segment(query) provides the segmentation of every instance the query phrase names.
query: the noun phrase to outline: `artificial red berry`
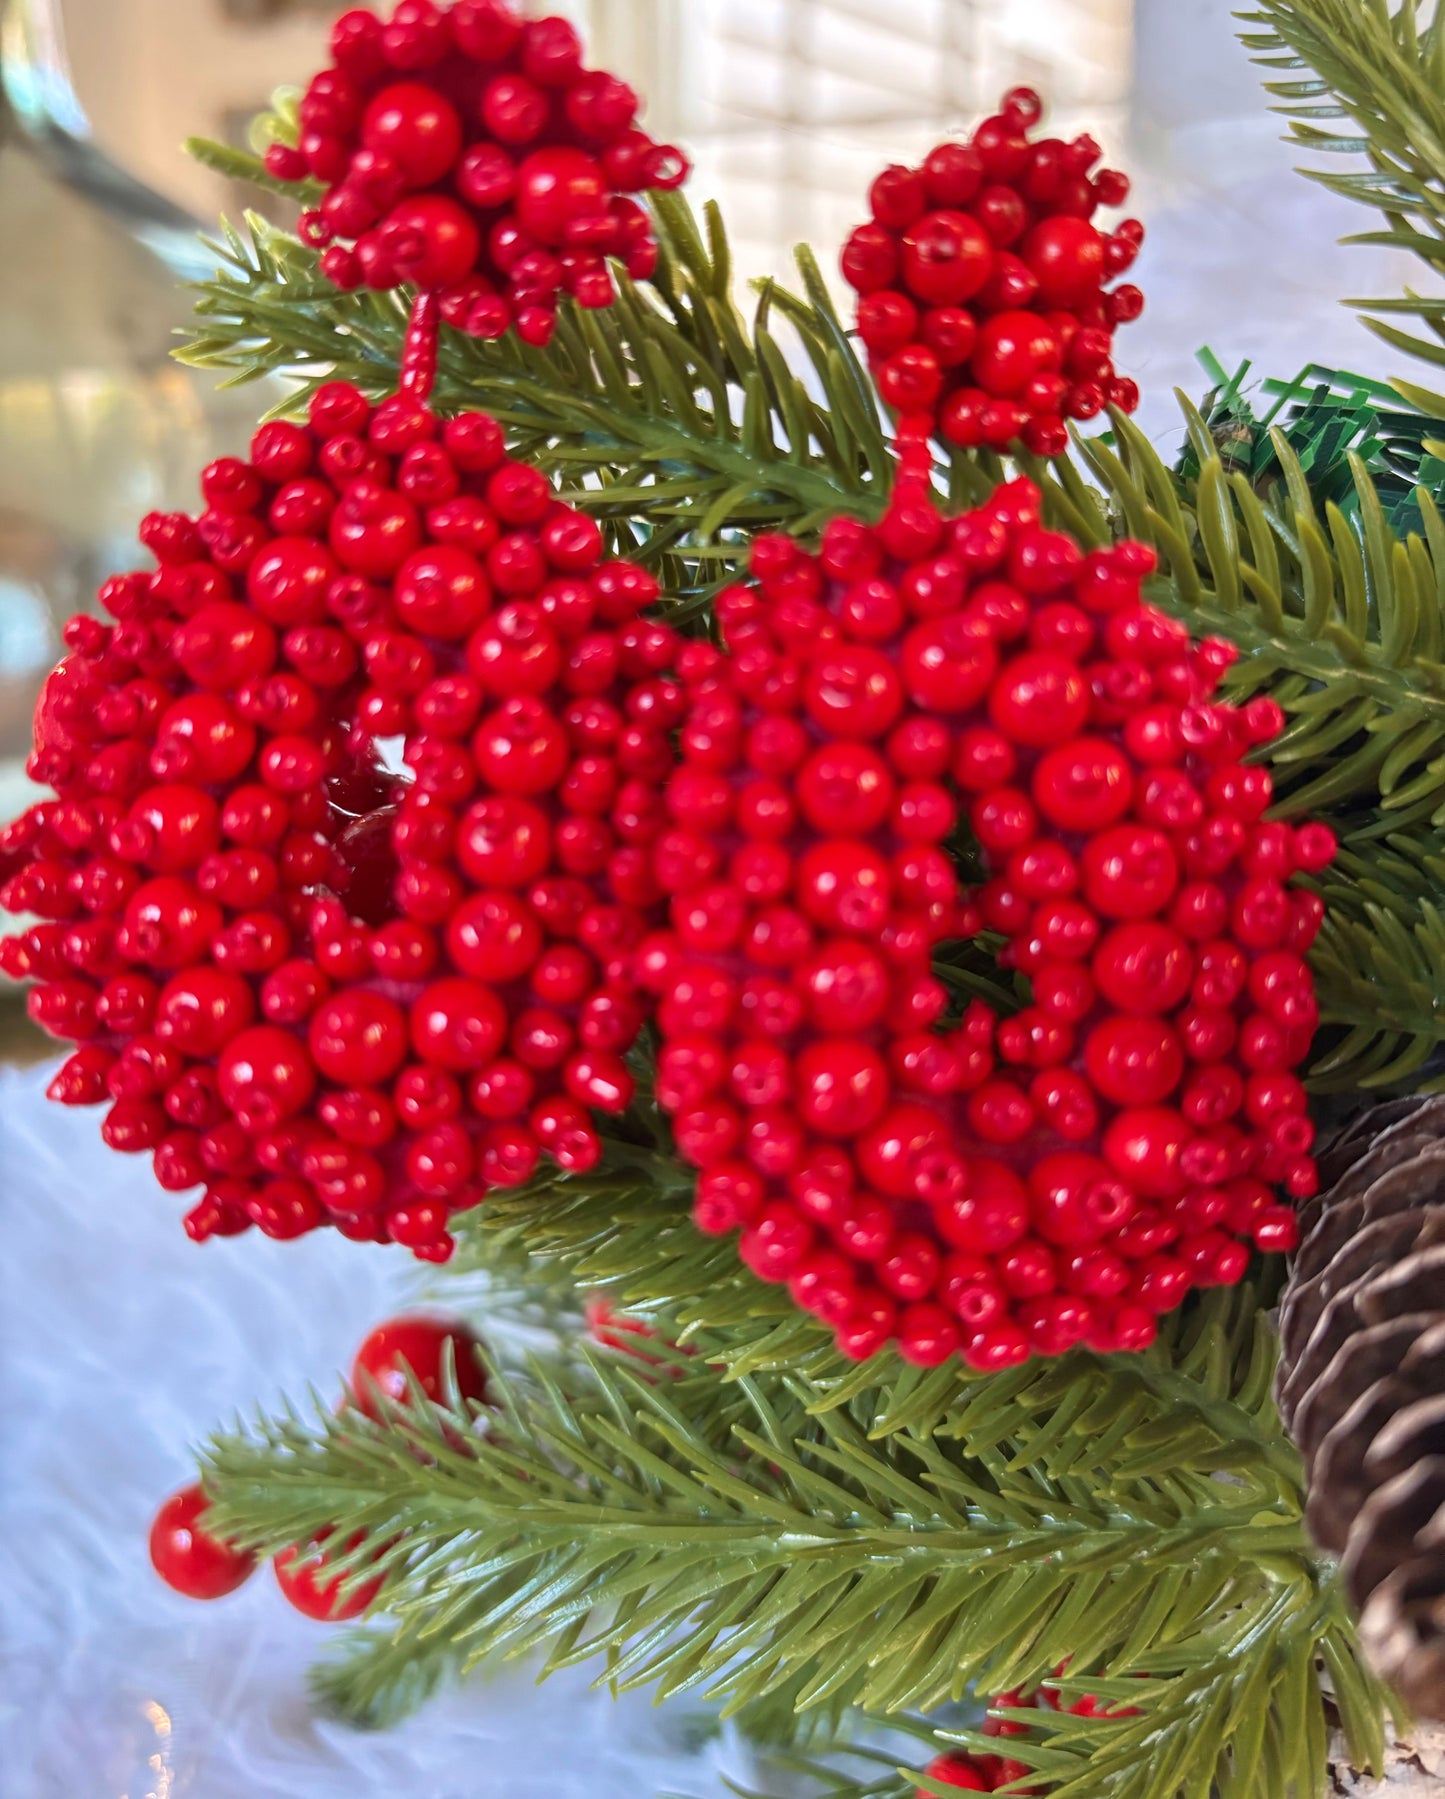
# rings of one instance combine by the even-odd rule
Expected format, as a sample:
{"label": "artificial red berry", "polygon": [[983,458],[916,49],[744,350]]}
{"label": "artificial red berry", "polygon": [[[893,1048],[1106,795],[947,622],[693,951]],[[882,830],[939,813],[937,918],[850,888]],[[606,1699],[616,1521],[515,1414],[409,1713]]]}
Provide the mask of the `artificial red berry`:
{"label": "artificial red berry", "polygon": [[[497,337],[514,324],[523,340],[542,345],[553,335],[559,295],[569,292],[581,306],[609,306],[617,295],[605,258],[616,258],[638,281],[652,275],[659,254],[648,216],[630,195],[679,185],[689,170],[684,157],[636,127],[637,98],[615,77],[585,70],[575,31],[561,18],[526,23],[509,5],[466,3],[445,14],[417,0],[400,0],[389,20],[350,24],[367,16],[347,13],[331,38],[335,66],[315,76],[302,99],[300,145],[274,145],[266,158],[271,174],[284,181],[318,180],[326,192],[301,220],[302,238],[322,250],[320,272],[343,288],[390,288],[406,283],[437,295],[446,321],[477,336]],[[294,476],[307,472],[298,454],[276,452],[276,467]],[[219,500],[231,507],[235,494],[216,476]]]}
{"label": "artificial red berry", "polygon": [[423,1315],[396,1317],[375,1328],[358,1348],[351,1372],[350,1391],[358,1408],[370,1416],[380,1416],[382,1400],[394,1406],[407,1404],[414,1383],[429,1400],[438,1405],[446,1404],[448,1364],[462,1400],[485,1404],[489,1390],[476,1336],[463,1324]]}
{"label": "artificial red berry", "polygon": [[167,1585],[188,1598],[207,1600],[220,1598],[240,1587],[254,1571],[257,1562],[253,1552],[237,1549],[206,1531],[203,1521],[209,1502],[198,1482],[173,1494],[158,1510],[149,1531],[149,1553],[153,1567]]}
{"label": "artificial red berry", "polygon": [[[974,1758],[953,1754],[935,1757],[924,1771],[929,1780],[937,1784],[966,1791],[987,1793],[991,1786],[976,1765]],[[929,1794],[922,1787],[918,1791],[919,1799],[930,1799]]]}
{"label": "artificial red berry", "polygon": [[[312,1542],[291,1546],[275,1555],[272,1566],[283,1595],[298,1612],[319,1622],[345,1622],[361,1616],[375,1600],[383,1584],[382,1575],[364,1580],[343,1594],[349,1575],[334,1568],[335,1558],[327,1548],[334,1534],[324,1530]],[[339,1553],[348,1554],[364,1542],[364,1533],[356,1532],[341,1545]]]}
{"label": "artificial red berry", "polygon": [[[429,1259],[447,1252],[449,1214],[532,1175],[545,1150],[579,1168],[601,1153],[586,1107],[621,1109],[633,1091],[623,1058],[646,1018],[632,987],[631,950],[665,914],[646,854],[668,822],[662,803],[682,697],[669,678],[676,640],[639,616],[658,595],[650,574],[605,554],[597,526],[559,501],[537,470],[508,461],[500,428],[480,414],[440,422],[411,396],[372,406],[356,388],[333,381],[312,395],[307,426],[264,426],[251,462],[216,463],[203,479],[211,510],[196,528],[179,515],[151,518],[142,530],[161,567],[105,586],[120,626],[80,620],[41,702],[36,741],[55,754],[59,799],[33,811],[4,901],[43,919],[2,952],[7,970],[34,982],[29,1007],[44,1027],[94,1048],[55,1084],[64,1103],[110,1103],[102,1135],[120,1150],[151,1149],[167,1191],[211,1183],[186,1223],[195,1238],[256,1228],[282,1239],[332,1222],[352,1236],[402,1242]],[[274,522],[233,570],[225,519]],[[373,739],[393,731],[407,737],[405,781],[380,769]],[[466,479],[478,488],[453,542],[434,528]],[[396,119],[432,117],[424,95],[395,105]],[[512,583],[535,569],[535,597],[511,597]],[[469,1111],[458,1077],[486,1092]]]}

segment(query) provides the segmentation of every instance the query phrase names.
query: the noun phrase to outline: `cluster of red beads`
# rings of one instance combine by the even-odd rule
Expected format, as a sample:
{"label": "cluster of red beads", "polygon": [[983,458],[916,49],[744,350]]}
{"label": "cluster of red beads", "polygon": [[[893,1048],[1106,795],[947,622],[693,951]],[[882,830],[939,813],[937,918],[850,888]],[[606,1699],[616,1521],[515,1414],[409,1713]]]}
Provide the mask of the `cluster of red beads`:
{"label": "cluster of red beads", "polygon": [[[590,1109],[622,1110],[633,1090],[623,1058],[645,1015],[629,979],[632,953],[656,913],[648,846],[665,822],[659,798],[686,695],[669,677],[673,634],[638,617],[659,594],[655,580],[632,562],[604,560],[597,523],[559,502],[539,471],[506,458],[501,427],[480,413],[446,421],[406,397],[371,406],[355,388],[334,382],[313,396],[308,424],[270,422],[254,435],[250,462],[219,460],[203,473],[204,513],[148,517],[140,533],[160,567],[108,580],[99,597],[115,623],[81,615],[65,628],[69,652],[41,695],[30,773],[57,792],[0,834],[1,904],[40,920],[0,945],[4,972],[33,982],[31,1015],[50,1032],[81,1044],[51,1088],[67,1104],[110,1103],[102,1134],[115,1149],[151,1152],[165,1189],[207,1188],[186,1222],[196,1239],[257,1227],[284,1239],[329,1222],[358,1240],[398,1240],[433,1261],[450,1254],[449,1214],[530,1176],[544,1151],[569,1170],[591,1167],[601,1152]],[[382,738],[401,738],[407,780],[387,776],[372,751]]]}
{"label": "cluster of red beads", "polygon": [[1114,327],[1139,316],[1144,298],[1135,285],[1103,286],[1133,263],[1143,238],[1142,226],[1128,219],[1107,236],[1090,222],[1099,206],[1121,206],[1130,190],[1126,176],[1105,168],[1090,176],[1102,153],[1092,138],[1028,140],[1043,108],[1032,90],[1014,89],[998,114],[981,122],[969,142],[940,144],[916,170],[895,164],[884,170],[870,189],[872,221],[853,232],[842,254],[842,274],[860,295],[857,322],[881,395],[900,415],[923,418],[951,444],[1005,449],[1019,440],[1033,453],[1052,457],[1067,447],[1065,420],[1093,418],[1108,404],[1133,412],[1140,398],[1136,384],[1115,374],[1111,353]]}
{"label": "cluster of red beads", "polygon": [[[862,1358],[896,1337],[905,1356],[927,1366],[958,1350],[985,1370],[1083,1342],[1102,1350],[1142,1348],[1189,1288],[1237,1281],[1250,1250],[1291,1248],[1296,1221],[1269,1183],[1303,1197],[1316,1183],[1300,1064],[1318,1016],[1305,953],[1322,919],[1319,899],[1285,883],[1333,856],[1328,828],[1269,822],[1270,776],[1241,758],[1279,733],[1283,714],[1268,697],[1237,708],[1212,697],[1235,651],[1189,633],[1140,599],[1153,554],[1135,543],[1088,553],[1040,524],[1038,490],[1021,480],[999,488],[985,508],[949,521],[909,478],[881,526],[832,520],[816,556],[782,536],[755,542],[751,584],[726,589],[716,607],[726,652],[689,644],[677,664],[691,696],[654,868],[671,901],[670,928],[643,945],[638,978],[659,995],[657,1092],[683,1155],[700,1169],[694,1218],[708,1232],[740,1230],[743,1261],[832,1325],[845,1352]],[[939,977],[937,952],[986,930],[1002,937],[1001,964],[1029,979],[1031,1002],[1006,1019]],[[951,852],[970,832],[990,879],[966,891]]]}
{"label": "cluster of red beads", "polygon": [[545,344],[553,331],[558,295],[566,291],[583,307],[607,307],[616,297],[606,258],[617,257],[637,280],[652,275],[658,255],[648,216],[632,194],[680,185],[689,167],[677,149],[656,143],[635,125],[638,96],[620,79],[584,68],[578,34],[562,17],[525,22],[504,0],[458,0],[448,9],[427,0],[401,0],[388,21],[362,9],[345,13],[332,28],[333,65],[313,78],[300,104],[300,142],[271,146],[266,165],[281,180],[324,182],[325,197],[299,221],[302,239],[323,249],[321,270],[341,288],[410,286],[440,295],[443,317],[474,336],[499,337],[513,324],[527,343]]}
{"label": "cluster of red beads", "polygon": [[[982,1754],[953,1751],[935,1758],[924,1771],[927,1778],[938,1785],[970,1792],[990,1793],[996,1791],[1029,1792],[1017,1784],[1030,1776],[1028,1764],[997,1754]],[[1055,1688],[1047,1684],[1029,1694],[1017,1690],[996,1696],[990,1703],[990,1713],[983,1726],[983,1735],[1000,1738],[1024,1734],[1028,1727],[1021,1721],[996,1715],[1000,1712],[1045,1708],[1085,1717],[1104,1715],[1122,1718],[1138,1715],[1136,1707],[1105,1707],[1096,1697],[1088,1694],[1066,1705]],[[935,1799],[932,1793],[920,1786],[916,1799]]]}

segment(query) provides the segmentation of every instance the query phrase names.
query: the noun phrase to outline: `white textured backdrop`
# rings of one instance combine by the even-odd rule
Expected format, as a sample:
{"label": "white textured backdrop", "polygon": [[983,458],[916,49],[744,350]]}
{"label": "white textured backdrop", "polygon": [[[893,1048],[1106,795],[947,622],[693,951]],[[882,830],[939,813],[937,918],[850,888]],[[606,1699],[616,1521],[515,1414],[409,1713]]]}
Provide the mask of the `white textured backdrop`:
{"label": "white textured backdrop", "polygon": [[686,1706],[656,1710],[643,1695],[616,1705],[573,1676],[536,1688],[524,1667],[462,1689],[391,1733],[360,1733],[317,1716],[307,1702],[304,1674],[329,1634],[288,1607],[266,1568],[231,1598],[203,1606],[175,1596],[152,1575],[145,1544],[156,1502],[191,1475],[187,1448],[241,1408],[337,1382],[361,1336],[407,1296],[411,1260],[394,1252],[365,1253],[329,1232],[281,1246],[253,1234],[196,1248],[179,1229],[176,1200],[157,1191],[146,1166],[103,1149],[94,1113],[71,1113],[43,1102],[47,1070],[0,1075],[0,1792],[8,1799],[498,1799],[648,1799],[660,1790],[710,1796],[722,1790],[715,1766],[740,1767],[735,1746],[688,1753],[696,1722]]}

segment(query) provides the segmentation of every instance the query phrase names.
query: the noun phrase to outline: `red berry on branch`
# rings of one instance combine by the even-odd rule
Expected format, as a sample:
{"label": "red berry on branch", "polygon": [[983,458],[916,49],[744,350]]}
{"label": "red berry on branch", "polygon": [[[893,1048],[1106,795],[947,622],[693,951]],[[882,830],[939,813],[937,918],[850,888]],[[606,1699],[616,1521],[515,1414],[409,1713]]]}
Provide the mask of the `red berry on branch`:
{"label": "red berry on branch", "polygon": [[431,1402],[446,1404],[446,1372],[449,1362],[460,1398],[483,1405],[489,1396],[479,1341],[466,1325],[427,1315],[397,1317],[375,1328],[358,1348],[351,1374],[350,1391],[358,1408],[372,1417],[381,1415],[378,1397],[394,1405],[406,1405],[414,1383]]}
{"label": "red berry on branch", "polygon": [[356,1532],[333,1552],[327,1548],[335,1533],[323,1530],[312,1542],[294,1545],[278,1553],[272,1562],[277,1581],[287,1601],[306,1617],[321,1622],[347,1622],[360,1616],[373,1604],[385,1581],[381,1575],[364,1580],[343,1594],[349,1576],[335,1567],[336,1560],[360,1546],[365,1540],[365,1533]]}
{"label": "red berry on branch", "polygon": [[[989,1792],[992,1786],[979,1769],[975,1758],[957,1754],[948,1754],[934,1759],[924,1771],[928,1779],[940,1785],[972,1792]],[[918,1788],[918,1799],[932,1799],[924,1788]]]}
{"label": "red berry on branch", "polygon": [[155,1570],[169,1587],[189,1598],[207,1600],[225,1596],[243,1584],[255,1570],[256,1558],[252,1552],[235,1549],[206,1530],[203,1521],[209,1504],[199,1483],[173,1494],[159,1509],[149,1530],[149,1554]]}

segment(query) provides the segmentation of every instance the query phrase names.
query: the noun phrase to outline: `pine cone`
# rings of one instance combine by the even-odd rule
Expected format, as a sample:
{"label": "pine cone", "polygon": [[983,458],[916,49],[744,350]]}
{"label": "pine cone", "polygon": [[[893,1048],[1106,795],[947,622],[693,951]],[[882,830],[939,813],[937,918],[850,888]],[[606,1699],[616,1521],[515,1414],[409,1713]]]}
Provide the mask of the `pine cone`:
{"label": "pine cone", "polygon": [[1279,1313],[1278,1409],[1307,1464],[1307,1525],[1320,1546],[1341,1556],[1346,1589],[1361,1612],[1361,1640],[1378,1673],[1421,1715],[1445,1719],[1445,1098],[1394,1102],[1372,1109],[1341,1133],[1320,1157],[1321,1194],[1301,1210],[1302,1237]]}

